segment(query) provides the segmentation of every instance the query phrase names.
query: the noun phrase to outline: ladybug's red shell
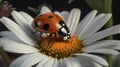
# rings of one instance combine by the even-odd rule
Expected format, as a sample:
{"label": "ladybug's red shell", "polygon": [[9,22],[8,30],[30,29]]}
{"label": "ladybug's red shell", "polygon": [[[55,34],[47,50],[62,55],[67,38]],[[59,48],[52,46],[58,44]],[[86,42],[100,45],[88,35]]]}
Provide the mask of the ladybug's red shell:
{"label": "ladybug's red shell", "polygon": [[36,17],[35,17],[32,23],[32,27],[36,30],[42,33],[50,33],[49,37],[50,36],[53,34],[55,34],[56,36],[57,32],[59,36],[63,37],[63,40],[68,41],[69,41],[70,37],[71,39],[70,35],[70,31],[66,24],[64,22],[61,17],[54,13],[45,13],[40,15]]}
{"label": "ladybug's red shell", "polygon": [[62,18],[57,15],[58,14],[52,13],[44,13],[46,14],[42,14],[39,16],[35,17],[33,22],[32,23],[33,29],[34,27],[37,31],[45,33],[53,33],[59,30],[59,27],[58,26],[60,21],[63,21]]}

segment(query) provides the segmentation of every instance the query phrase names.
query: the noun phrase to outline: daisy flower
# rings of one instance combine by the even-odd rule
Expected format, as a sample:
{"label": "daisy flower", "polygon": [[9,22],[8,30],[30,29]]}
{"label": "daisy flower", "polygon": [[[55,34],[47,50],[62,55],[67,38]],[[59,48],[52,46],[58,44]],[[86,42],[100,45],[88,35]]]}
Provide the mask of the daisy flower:
{"label": "daisy flower", "polygon": [[[59,12],[60,11],[55,11],[55,13],[62,17],[64,21],[69,28],[71,32],[71,37],[70,41],[66,42],[62,41],[62,42],[58,40],[61,38],[56,39],[54,42],[52,41],[51,40],[48,45],[48,39],[49,38],[44,37],[42,40],[39,38],[39,34],[35,33],[34,35],[33,32],[36,31],[32,28],[31,24],[33,20],[33,19],[31,16],[24,12],[20,11],[21,12],[14,11],[13,10],[12,15],[15,21],[12,20],[6,17],[3,17],[0,19],[1,21],[10,31],[4,31],[0,32],[0,35],[4,37],[0,39],[1,46],[3,46],[3,49],[6,51],[14,53],[18,53],[23,54],[23,55],[14,60],[10,65],[10,67],[29,67],[33,66],[40,67],[91,67],[97,67],[108,66],[108,63],[101,57],[95,54],[110,54],[115,55],[119,54],[119,52],[115,50],[120,50],[120,41],[118,40],[100,40],[110,35],[116,34],[120,33],[120,25],[117,25],[107,29],[100,31],[98,31],[102,26],[106,24],[109,19],[110,19],[111,15],[110,13],[106,14],[100,14],[96,15],[97,13],[97,11],[95,10],[91,11],[84,19],[79,22],[80,16],[81,13],[79,9],[75,8],[69,12],[65,11]],[[46,12],[51,12],[50,9],[45,6],[43,6],[40,12],[40,14],[42,14]],[[53,44],[52,45],[52,46],[49,45]]]}

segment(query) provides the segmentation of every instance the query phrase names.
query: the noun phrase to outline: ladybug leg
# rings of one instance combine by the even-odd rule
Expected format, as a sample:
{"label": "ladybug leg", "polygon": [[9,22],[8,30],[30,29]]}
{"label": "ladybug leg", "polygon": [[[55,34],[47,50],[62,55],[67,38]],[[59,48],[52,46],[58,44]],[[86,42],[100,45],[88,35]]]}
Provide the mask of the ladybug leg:
{"label": "ladybug leg", "polygon": [[40,38],[43,39],[42,36],[42,34],[44,33],[40,32]]}
{"label": "ladybug leg", "polygon": [[55,37],[57,36],[57,32],[54,33]]}
{"label": "ladybug leg", "polygon": [[54,41],[56,40],[57,32],[55,32],[51,34],[54,34],[54,38],[51,40]]}
{"label": "ladybug leg", "polygon": [[53,33],[51,33],[50,32],[49,37],[51,37]]}
{"label": "ladybug leg", "polygon": [[44,33],[40,32],[40,38],[43,39],[42,34]]}
{"label": "ladybug leg", "polygon": [[53,33],[50,33],[48,36],[48,43],[50,43],[51,39],[50,41],[50,37],[51,37]]}
{"label": "ladybug leg", "polygon": [[55,38],[57,34],[57,32],[53,32],[55,33],[49,33],[51,34],[48,36],[52,36],[54,34]]}
{"label": "ladybug leg", "polygon": [[[57,32],[53,32],[55,33],[50,33],[50,35],[48,37],[48,45],[50,42],[54,42],[56,40]],[[54,38],[53,39],[49,38],[54,34]],[[52,47],[52,44],[50,44],[50,47]]]}
{"label": "ladybug leg", "polygon": [[45,37],[49,37],[49,34],[47,33],[45,33]]}
{"label": "ladybug leg", "polygon": [[[55,33],[49,33],[51,34],[48,36],[49,38],[48,37],[49,41],[47,42],[54,41],[56,40],[57,32],[53,32]],[[50,37],[54,34],[54,39],[50,40]]]}

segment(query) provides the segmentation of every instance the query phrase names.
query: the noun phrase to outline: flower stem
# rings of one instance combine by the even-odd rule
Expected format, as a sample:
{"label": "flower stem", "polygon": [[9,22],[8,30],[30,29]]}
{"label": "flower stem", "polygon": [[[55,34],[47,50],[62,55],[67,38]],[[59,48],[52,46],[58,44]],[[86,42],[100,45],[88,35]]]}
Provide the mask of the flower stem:
{"label": "flower stem", "polygon": [[[112,55],[107,55],[106,59],[109,65],[108,67],[112,67]],[[108,28],[108,27],[112,27],[113,26],[112,17],[108,22],[105,27]],[[108,36],[107,38],[108,40],[112,40],[113,38],[112,34],[111,36]]]}
{"label": "flower stem", "polygon": [[[113,26],[112,17],[110,19],[105,26],[107,28],[112,27]],[[107,38],[108,40],[112,40],[113,38],[112,34],[111,36],[108,36]]]}
{"label": "flower stem", "polygon": [[[112,67],[112,55],[107,55],[106,59],[109,65],[108,67]],[[108,28],[108,27],[112,27],[113,26],[112,17],[108,22],[105,27]],[[112,34],[111,36],[108,36],[107,38],[108,40],[112,40],[113,38]]]}
{"label": "flower stem", "polygon": [[10,62],[10,60],[7,54],[3,49],[4,48],[0,47],[0,55],[2,59],[6,66],[7,67],[8,67],[8,66]]}
{"label": "flower stem", "polygon": [[112,56],[111,55],[107,55],[107,57],[106,58],[109,65],[108,67],[112,67]]}

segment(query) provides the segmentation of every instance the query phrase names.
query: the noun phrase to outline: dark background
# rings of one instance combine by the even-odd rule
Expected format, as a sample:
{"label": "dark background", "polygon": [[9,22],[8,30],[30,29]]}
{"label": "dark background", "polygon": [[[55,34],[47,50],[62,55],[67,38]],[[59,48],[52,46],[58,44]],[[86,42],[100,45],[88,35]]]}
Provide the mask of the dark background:
{"label": "dark background", "polygon": [[76,0],[74,1],[70,4],[68,4],[68,0],[22,0],[24,1],[20,0],[8,0],[10,3],[14,5],[15,8],[16,6],[17,10],[23,10],[24,11],[32,14],[30,10],[27,9],[27,6],[31,6],[35,8],[39,7],[37,6],[42,4],[45,3],[52,6],[54,12],[55,9],[56,10],[61,11],[66,10],[70,11],[71,9],[77,7],[75,8],[80,8],[82,12],[82,16],[92,10],[86,3],[84,0]]}
{"label": "dark background", "polygon": [[[69,11],[73,8],[80,8],[81,10],[81,19],[89,12],[92,10],[87,4],[84,0],[76,0],[70,4],[68,4],[68,0],[5,0],[11,3],[11,5],[12,3],[15,8],[16,6],[16,10],[19,11],[24,11],[28,13],[34,17],[35,16],[37,15],[26,7],[30,6],[34,8],[36,8],[40,5],[44,3],[51,5],[53,9],[53,11],[56,10],[61,11],[65,10]],[[112,8],[113,18],[114,25],[120,24],[120,4],[119,0],[113,0],[112,4]],[[120,35],[116,35],[115,34],[114,39],[120,39]],[[6,28],[2,25],[0,28],[0,30],[6,30]],[[2,67],[4,66],[1,66],[1,62],[0,65],[0,67]]]}

